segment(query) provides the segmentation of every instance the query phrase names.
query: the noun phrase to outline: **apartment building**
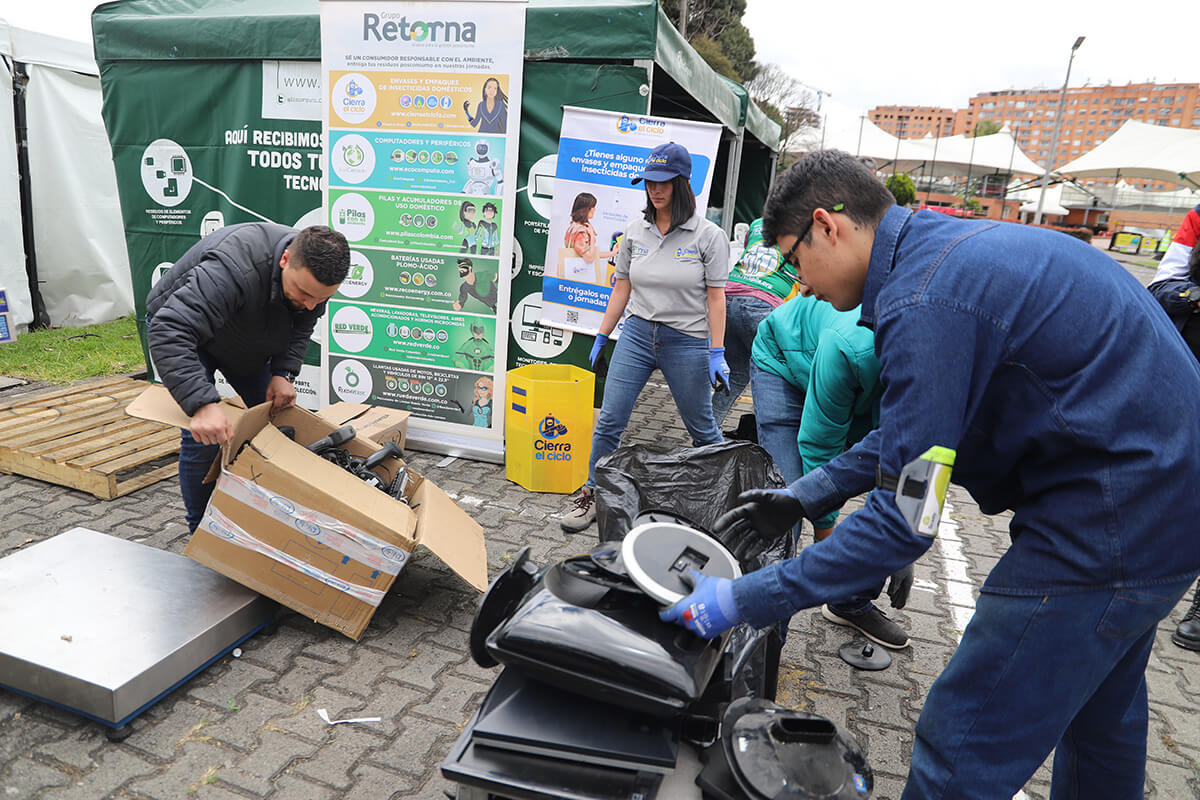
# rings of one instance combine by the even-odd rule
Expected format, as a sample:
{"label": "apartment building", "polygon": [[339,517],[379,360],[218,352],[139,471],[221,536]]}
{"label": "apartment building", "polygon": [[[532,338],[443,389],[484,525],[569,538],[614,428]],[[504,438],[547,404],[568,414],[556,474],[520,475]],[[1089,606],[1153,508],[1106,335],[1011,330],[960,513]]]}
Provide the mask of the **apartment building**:
{"label": "apartment building", "polygon": [[955,125],[957,112],[953,109],[929,106],[880,106],[868,111],[868,117],[871,122],[883,130],[897,137],[907,139],[919,139],[927,135],[938,136],[950,135]]}
{"label": "apartment building", "polygon": [[[1183,128],[1200,128],[1200,83],[1130,83],[1123,85],[1086,86],[1067,88],[1059,140],[1053,160],[1056,166],[1067,163],[1097,146],[1129,119],[1155,124]],[[919,134],[911,119],[919,108],[921,116],[935,116],[942,121],[943,134],[961,134],[973,130],[978,123],[986,120],[1008,125],[1022,150],[1032,159],[1043,164],[1051,158],[1050,149],[1058,113],[1060,88],[1018,89],[984,92],[969,98],[968,108],[955,110],[931,107],[881,106],[869,111],[869,118],[883,129],[902,138],[921,138],[926,128],[922,125]],[[1178,185],[1137,179],[1122,178],[1137,189],[1151,190],[1177,189]],[[1112,184],[1112,179],[1088,179],[1083,185],[1103,186]],[[952,117],[952,124],[948,129],[944,121]]]}

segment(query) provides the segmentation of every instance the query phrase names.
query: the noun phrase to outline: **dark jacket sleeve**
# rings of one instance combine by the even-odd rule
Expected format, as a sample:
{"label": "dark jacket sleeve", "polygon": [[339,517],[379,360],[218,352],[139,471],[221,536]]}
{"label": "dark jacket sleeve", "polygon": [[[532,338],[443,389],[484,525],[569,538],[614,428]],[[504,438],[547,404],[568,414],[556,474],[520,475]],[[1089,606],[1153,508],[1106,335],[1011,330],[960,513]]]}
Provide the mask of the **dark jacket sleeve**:
{"label": "dark jacket sleeve", "polygon": [[1148,288],[1177,326],[1181,327],[1193,313],[1197,311],[1196,303],[1200,300],[1200,286],[1188,280],[1164,280],[1149,284]]}
{"label": "dark jacket sleeve", "polygon": [[161,379],[183,411],[190,416],[206,404],[220,401],[220,396],[200,361],[199,351],[244,303],[246,279],[211,252],[183,277],[182,282],[153,313],[147,332],[150,354]]}
{"label": "dark jacket sleeve", "polygon": [[273,357],[271,361],[271,368],[273,372],[298,373],[301,368],[316,322],[325,311],[327,303],[322,303],[313,310],[293,315],[293,333],[286,352],[280,356]]}

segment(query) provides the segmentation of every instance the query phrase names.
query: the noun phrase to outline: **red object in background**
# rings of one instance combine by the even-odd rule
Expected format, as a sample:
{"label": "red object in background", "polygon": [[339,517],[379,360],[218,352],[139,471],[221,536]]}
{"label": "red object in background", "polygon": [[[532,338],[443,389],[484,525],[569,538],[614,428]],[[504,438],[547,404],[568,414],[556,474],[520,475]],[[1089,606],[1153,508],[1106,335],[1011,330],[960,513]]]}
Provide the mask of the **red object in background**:
{"label": "red object in background", "polygon": [[973,217],[974,213],[971,210],[954,207],[944,206],[922,205],[919,210],[928,210],[949,215],[963,217]]}

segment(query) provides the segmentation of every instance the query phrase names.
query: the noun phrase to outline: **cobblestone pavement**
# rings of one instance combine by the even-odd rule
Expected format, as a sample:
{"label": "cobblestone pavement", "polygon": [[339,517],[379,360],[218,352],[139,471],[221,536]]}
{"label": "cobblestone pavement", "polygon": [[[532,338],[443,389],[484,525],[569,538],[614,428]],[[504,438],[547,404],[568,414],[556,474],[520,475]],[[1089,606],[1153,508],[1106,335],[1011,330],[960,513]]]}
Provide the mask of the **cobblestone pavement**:
{"label": "cobblestone pavement", "polygon": [[[478,595],[429,553],[417,552],[358,644],[292,612],[283,613],[276,632],[248,640],[239,659],[227,655],[133,721],[134,733],[121,743],[108,743],[102,726],[0,689],[0,798],[154,798],[313,800],[324,798],[443,798],[451,785],[440,776],[439,765],[496,674],[472,663],[465,643]],[[961,489],[951,487],[949,519],[935,545],[916,565],[917,580],[909,607],[893,615],[912,634],[913,644],[883,672],[855,672],[835,652],[851,636],[810,610],[794,616],[784,653],[779,690],[781,704],[821,713],[849,729],[865,747],[877,778],[875,797],[895,800],[901,791],[913,740],[913,728],[928,689],[951,655],[972,609],[977,589],[1007,544],[1007,517],[986,517]],[[106,503],[75,491],[23,477],[0,474],[0,557],[79,525],[174,552],[182,552],[187,536],[178,488],[168,481]],[[489,570],[493,576],[526,544],[538,565],[585,551],[594,541],[595,531],[563,535],[555,517],[565,503],[562,496],[533,494],[505,480],[502,467],[461,460],[439,469],[440,456],[412,453],[409,461],[454,496],[486,529]],[[1180,800],[1200,795],[1200,655],[1173,646],[1168,637],[1185,610],[1183,602],[1162,624],[1148,671],[1151,710],[1147,798]],[[685,434],[666,387],[652,383],[638,404],[627,441],[685,445]],[[315,709],[326,708],[334,717],[381,716],[382,723],[326,727]],[[1023,792],[1029,798],[1046,798],[1050,770],[1043,765]],[[0,390],[2,400],[35,387]],[[1145,284],[1153,269],[1131,268]]]}

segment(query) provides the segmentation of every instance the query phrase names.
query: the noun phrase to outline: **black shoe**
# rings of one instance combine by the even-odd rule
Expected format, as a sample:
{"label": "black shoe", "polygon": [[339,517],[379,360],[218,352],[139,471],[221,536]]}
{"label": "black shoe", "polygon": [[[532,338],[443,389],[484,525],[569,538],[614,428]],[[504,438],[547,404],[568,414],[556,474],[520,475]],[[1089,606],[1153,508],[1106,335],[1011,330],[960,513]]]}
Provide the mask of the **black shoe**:
{"label": "black shoe", "polygon": [[854,628],[871,640],[890,649],[902,649],[908,647],[910,643],[909,635],[896,623],[891,620],[878,608],[873,604],[869,604],[864,610],[854,614],[846,614],[832,611],[827,603],[820,608],[822,616],[833,623]]}
{"label": "black shoe", "polygon": [[1190,608],[1177,627],[1171,638],[1172,642],[1178,646],[1193,651],[1200,651],[1200,584],[1198,584]]}

